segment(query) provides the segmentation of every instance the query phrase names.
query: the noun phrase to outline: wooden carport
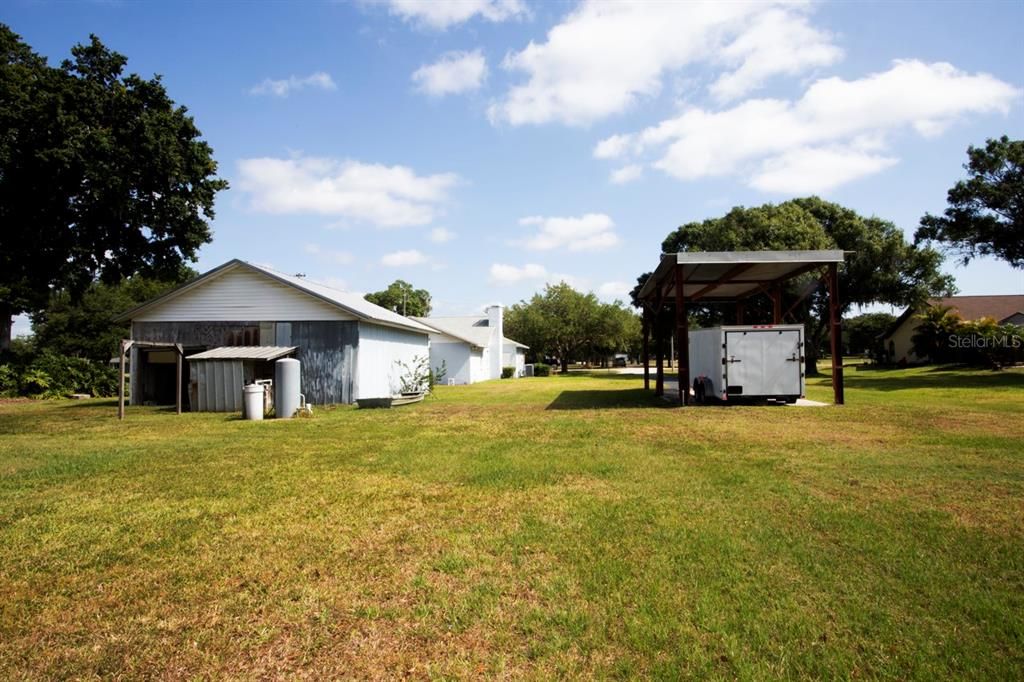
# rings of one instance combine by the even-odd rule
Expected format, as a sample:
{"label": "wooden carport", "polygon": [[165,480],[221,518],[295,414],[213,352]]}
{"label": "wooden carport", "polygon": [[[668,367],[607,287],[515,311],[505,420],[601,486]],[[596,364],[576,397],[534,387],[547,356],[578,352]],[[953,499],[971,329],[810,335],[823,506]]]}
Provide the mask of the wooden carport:
{"label": "wooden carport", "polygon": [[177,343],[140,341],[129,339],[122,339],[120,344],[119,363],[118,410],[118,419],[123,420],[125,416],[125,393],[124,388],[126,371],[125,370],[125,357],[132,347],[165,349],[174,351],[176,355],[175,367],[176,371],[176,413],[180,415],[182,411],[182,362],[184,355],[183,345]]}
{"label": "wooden carport", "polygon": [[650,388],[649,347],[653,332],[656,351],[656,395],[664,394],[664,368],[660,325],[655,324],[656,317],[666,306],[673,307],[679,378],[679,403],[690,404],[689,375],[689,332],[687,318],[688,307],[696,303],[717,302],[736,302],[736,324],[743,324],[747,300],[759,295],[767,295],[772,303],[772,324],[781,324],[784,317],[810,294],[810,289],[784,313],[782,293],[784,283],[799,276],[817,271],[828,287],[829,325],[834,403],[844,403],[838,265],[844,261],[844,252],[840,250],[782,251],[684,252],[662,255],[659,265],[641,289],[638,296],[643,312],[643,353],[645,390]]}

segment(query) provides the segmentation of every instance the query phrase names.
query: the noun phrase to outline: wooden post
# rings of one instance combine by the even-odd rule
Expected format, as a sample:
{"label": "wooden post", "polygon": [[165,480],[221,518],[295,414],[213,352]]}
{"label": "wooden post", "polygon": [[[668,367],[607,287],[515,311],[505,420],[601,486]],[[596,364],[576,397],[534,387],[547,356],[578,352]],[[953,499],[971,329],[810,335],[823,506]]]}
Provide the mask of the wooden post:
{"label": "wooden post", "polygon": [[664,395],[664,366],[663,362],[662,315],[664,299],[660,283],[657,283],[658,291],[656,301],[656,307],[653,322],[655,354],[656,360],[656,372],[655,395],[660,396]]}
{"label": "wooden post", "polygon": [[650,387],[649,354],[649,347],[650,325],[648,308],[645,304],[642,309],[642,355],[644,382],[644,389],[649,391]]}
{"label": "wooden post", "polygon": [[770,294],[773,306],[772,320],[772,324],[781,324],[783,319],[782,302],[782,294],[781,285],[776,285],[772,287]]}
{"label": "wooden post", "polygon": [[688,338],[688,320],[684,287],[683,269],[681,265],[675,264],[675,315],[678,358],[677,363],[679,400],[681,405],[690,405],[689,377]]}
{"label": "wooden post", "polygon": [[176,358],[176,412],[178,415],[182,414],[182,380],[183,358],[183,347],[179,344],[175,344]]}
{"label": "wooden post", "polygon": [[735,307],[735,325],[744,325],[746,303],[744,299],[737,299]]}
{"label": "wooden post", "polygon": [[832,380],[835,404],[840,405],[844,404],[844,389],[842,355],[842,327],[840,313],[841,306],[839,296],[838,267],[836,263],[831,263],[828,267],[829,313],[830,344],[832,359]]}
{"label": "wooden post", "polygon": [[123,421],[125,414],[125,397],[124,393],[125,369],[125,354],[130,347],[130,345],[126,348],[127,342],[122,339],[120,343],[119,364],[119,387],[118,396],[119,400],[118,405],[118,419]]}

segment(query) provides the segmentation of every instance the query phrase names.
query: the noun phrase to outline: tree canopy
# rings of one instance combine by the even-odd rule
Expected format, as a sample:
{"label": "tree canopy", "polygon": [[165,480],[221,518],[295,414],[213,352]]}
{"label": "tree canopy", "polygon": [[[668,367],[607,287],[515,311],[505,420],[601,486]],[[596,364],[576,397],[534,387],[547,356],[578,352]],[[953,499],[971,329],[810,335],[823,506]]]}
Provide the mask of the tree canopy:
{"label": "tree canopy", "polygon": [[1011,140],[1006,136],[996,139],[988,139],[984,148],[970,146],[967,151],[968,162],[964,167],[968,173],[968,178],[957,182],[947,193],[948,206],[941,217],[926,213],[915,235],[915,242],[935,242],[946,245],[965,264],[977,256],[992,255],[1004,260],[1016,268],[1024,268],[1024,140]]}
{"label": "tree canopy", "polygon": [[183,266],[176,277],[168,279],[157,279],[136,275],[115,284],[95,282],[77,299],[62,290],[54,292],[47,307],[32,314],[33,335],[37,346],[61,355],[84,358],[104,363],[117,352],[119,340],[128,336],[129,324],[114,322],[118,315],[156,297],[197,276],[196,271]]}
{"label": "tree canopy", "polygon": [[381,291],[366,294],[364,298],[368,301],[402,315],[424,317],[429,315],[431,311],[431,296],[429,292],[423,289],[416,289],[412,284],[399,279],[390,284],[387,288]]}
{"label": "tree canopy", "polygon": [[593,293],[582,293],[563,282],[555,285],[547,285],[543,292],[535,294],[529,301],[522,301],[510,307],[505,314],[505,331],[506,335],[528,345],[536,358],[554,357],[559,360],[562,370],[566,371],[570,362],[593,359],[603,360],[615,352],[636,352],[639,344],[640,324],[637,315],[617,301],[613,303],[601,303]]}
{"label": "tree canopy", "polygon": [[53,68],[5,25],[0,24],[0,223],[4,226],[0,236],[0,345],[9,341],[11,315],[45,309],[53,291],[62,291],[77,299],[98,279],[110,284],[139,273],[158,278],[173,277],[183,263],[194,261],[201,245],[209,242],[215,194],[228,184],[217,176],[212,151],[185,108],[171,101],[159,76],[149,79],[124,74],[127,58],[106,48],[96,36],[71,50],[72,58]]}

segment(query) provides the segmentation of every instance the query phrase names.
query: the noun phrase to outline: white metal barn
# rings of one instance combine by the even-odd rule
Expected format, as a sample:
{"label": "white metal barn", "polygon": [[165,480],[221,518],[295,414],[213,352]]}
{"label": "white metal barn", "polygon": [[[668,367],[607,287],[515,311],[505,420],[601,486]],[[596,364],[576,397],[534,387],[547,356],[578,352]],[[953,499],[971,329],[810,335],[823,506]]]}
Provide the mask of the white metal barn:
{"label": "white metal barn", "polygon": [[185,361],[180,378],[175,375],[177,367],[173,352],[162,349],[148,350],[143,343],[131,350],[131,396],[133,404],[175,404],[176,385],[182,385],[182,401],[193,410],[199,407],[190,403],[200,387],[189,385],[188,357],[223,347],[290,347],[301,364],[301,388],[308,402],[316,404],[350,403],[360,399],[389,397],[399,391],[402,371],[398,363],[410,364],[429,355],[430,334],[435,330],[366,301],[363,297],[237,259],[227,263],[170,292],[124,314],[120,319],[130,320],[132,341],[180,344]]}
{"label": "white metal barn", "polygon": [[503,367],[514,367],[516,378],[525,374],[525,352],[529,347],[503,336],[503,308],[499,305],[487,307],[486,316],[414,318],[432,329],[430,351],[430,365],[435,370],[444,365],[446,372],[443,381],[458,384],[468,384],[486,380],[500,378]]}

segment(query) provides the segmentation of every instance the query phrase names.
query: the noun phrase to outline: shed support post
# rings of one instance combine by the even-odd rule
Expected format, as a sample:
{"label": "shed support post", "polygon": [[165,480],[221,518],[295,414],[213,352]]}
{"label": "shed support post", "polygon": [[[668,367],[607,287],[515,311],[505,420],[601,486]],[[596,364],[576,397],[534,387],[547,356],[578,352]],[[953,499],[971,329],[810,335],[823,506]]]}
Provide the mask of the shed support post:
{"label": "shed support post", "polygon": [[650,318],[647,306],[644,306],[642,310],[642,354],[644,385],[644,389],[649,391],[650,387],[649,353]]}
{"label": "shed support post", "polygon": [[182,391],[183,347],[179,344],[175,344],[176,358],[176,412],[178,415],[182,414]]}
{"label": "shed support post", "polygon": [[125,395],[124,386],[126,370],[125,365],[125,355],[130,348],[130,343],[122,339],[120,343],[119,362],[119,378],[118,401],[118,419],[123,421],[125,414]]}
{"label": "shed support post", "polygon": [[746,301],[742,299],[737,299],[735,307],[735,325],[744,325],[745,315]]}
{"label": "shed support post", "polygon": [[675,309],[676,335],[677,341],[676,346],[678,354],[677,359],[679,401],[681,405],[689,405],[690,401],[689,378],[688,335],[688,320],[684,290],[684,279],[682,266],[678,264],[675,267]]}
{"label": "shed support post", "polygon": [[664,393],[664,347],[662,335],[663,331],[663,317],[664,295],[661,282],[657,282],[657,290],[656,305],[652,320],[653,324],[654,341],[656,361],[656,371],[655,396],[662,396]]}
{"label": "shed support post", "polygon": [[781,324],[783,320],[782,301],[782,292],[781,285],[776,285],[771,288],[770,294],[772,301],[772,324]]}
{"label": "shed support post", "polygon": [[830,344],[832,368],[832,380],[835,404],[840,405],[844,404],[844,389],[842,355],[842,344],[841,340],[842,328],[840,313],[841,306],[839,296],[838,267],[836,263],[830,263],[828,267],[829,313]]}

